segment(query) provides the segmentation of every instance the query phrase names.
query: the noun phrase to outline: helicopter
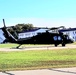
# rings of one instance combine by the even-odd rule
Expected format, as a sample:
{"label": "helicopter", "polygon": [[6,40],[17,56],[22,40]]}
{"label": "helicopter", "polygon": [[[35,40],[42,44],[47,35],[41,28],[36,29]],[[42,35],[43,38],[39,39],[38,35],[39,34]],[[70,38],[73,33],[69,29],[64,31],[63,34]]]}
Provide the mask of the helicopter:
{"label": "helicopter", "polygon": [[[2,32],[2,35],[5,36],[0,39],[4,38],[3,42],[1,43],[7,43],[5,42],[20,44],[15,48],[19,48],[21,45],[26,44],[54,44],[56,48],[60,43],[63,47],[64,46],[67,44],[75,42],[73,40],[73,38],[72,40],[69,36],[58,31],[60,29],[58,28],[62,28],[62,26],[60,27],[48,28],[40,28],[30,31],[25,32],[23,33],[19,33],[19,38],[17,39],[9,32],[5,24],[5,20],[3,19],[4,28],[3,26],[0,31]],[[38,31],[41,30],[43,31]]]}

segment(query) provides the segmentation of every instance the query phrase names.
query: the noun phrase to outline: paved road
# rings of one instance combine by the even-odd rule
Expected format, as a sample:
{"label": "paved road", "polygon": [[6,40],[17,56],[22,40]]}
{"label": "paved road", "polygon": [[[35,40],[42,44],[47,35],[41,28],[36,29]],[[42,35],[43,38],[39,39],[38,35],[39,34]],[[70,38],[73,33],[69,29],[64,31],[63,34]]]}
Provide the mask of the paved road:
{"label": "paved road", "polygon": [[33,70],[19,71],[12,71],[4,72],[0,72],[0,75],[76,75],[76,67],[74,68],[66,68],[52,69],[47,69],[37,70]]}
{"label": "paved road", "polygon": [[55,49],[53,50],[62,49],[75,48],[76,48],[76,45],[70,45],[72,44],[68,45],[67,45],[64,47],[61,46],[55,47],[52,45],[39,45],[29,46],[23,47],[19,49],[13,48],[0,48],[0,51],[22,51],[26,50],[24,51],[31,50],[51,50]]}

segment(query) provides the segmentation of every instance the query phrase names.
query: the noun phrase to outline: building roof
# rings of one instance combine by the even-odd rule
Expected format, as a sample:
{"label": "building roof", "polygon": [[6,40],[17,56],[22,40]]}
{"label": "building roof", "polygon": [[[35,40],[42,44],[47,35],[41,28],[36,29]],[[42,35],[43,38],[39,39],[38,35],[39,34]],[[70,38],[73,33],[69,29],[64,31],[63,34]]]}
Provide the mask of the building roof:
{"label": "building roof", "polygon": [[58,31],[61,32],[72,31],[76,30],[76,28],[70,28],[66,29],[62,29]]}

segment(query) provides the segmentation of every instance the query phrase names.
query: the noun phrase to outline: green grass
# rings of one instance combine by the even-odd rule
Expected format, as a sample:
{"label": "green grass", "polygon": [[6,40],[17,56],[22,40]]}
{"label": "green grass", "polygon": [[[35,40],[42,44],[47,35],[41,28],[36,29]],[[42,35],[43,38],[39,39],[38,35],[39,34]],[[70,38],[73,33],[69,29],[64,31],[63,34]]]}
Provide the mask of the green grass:
{"label": "green grass", "polygon": [[0,48],[9,48],[19,46],[16,44],[6,43],[8,44],[0,44]]}
{"label": "green grass", "polygon": [[60,50],[36,50],[32,51],[34,50],[30,51],[19,51],[15,52],[17,51],[13,52],[0,52],[0,71],[9,70],[19,70],[34,69],[38,69],[47,68],[51,68],[66,67],[75,67],[76,65],[76,49],[65,49],[67,50],[62,49]]}

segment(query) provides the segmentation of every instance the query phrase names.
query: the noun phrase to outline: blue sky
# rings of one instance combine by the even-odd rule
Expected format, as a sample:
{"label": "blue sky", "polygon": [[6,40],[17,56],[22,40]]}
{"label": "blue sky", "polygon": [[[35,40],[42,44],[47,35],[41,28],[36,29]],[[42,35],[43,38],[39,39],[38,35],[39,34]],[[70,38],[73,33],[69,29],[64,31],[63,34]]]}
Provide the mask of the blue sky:
{"label": "blue sky", "polygon": [[39,27],[53,27],[57,26],[56,27],[60,26],[71,27],[76,27],[76,0],[0,0],[0,28],[2,25],[2,19],[4,18],[6,22],[7,27],[8,26],[15,25],[19,23],[32,23],[34,26]]}

